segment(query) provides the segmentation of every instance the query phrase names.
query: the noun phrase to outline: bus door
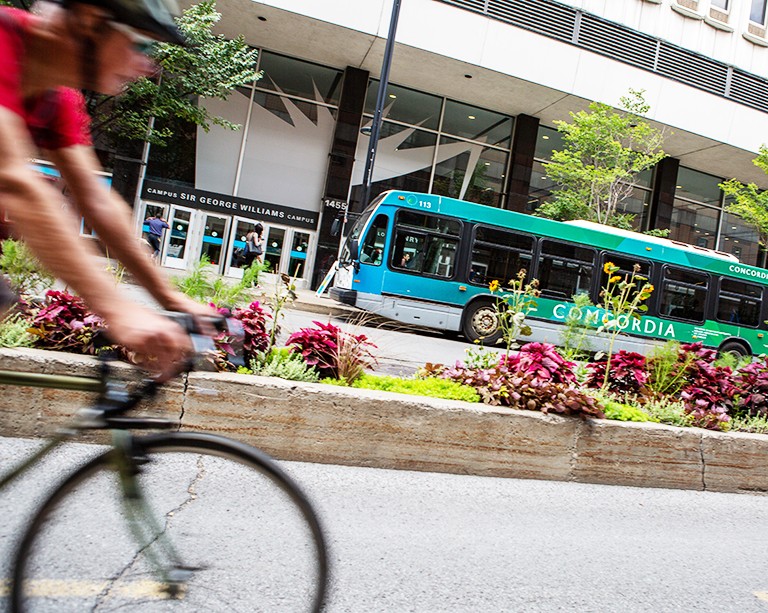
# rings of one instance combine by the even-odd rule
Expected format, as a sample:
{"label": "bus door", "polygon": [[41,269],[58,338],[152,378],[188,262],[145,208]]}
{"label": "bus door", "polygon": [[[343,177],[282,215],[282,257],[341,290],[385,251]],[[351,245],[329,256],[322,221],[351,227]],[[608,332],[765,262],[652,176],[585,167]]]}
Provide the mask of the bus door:
{"label": "bus door", "polygon": [[388,218],[386,214],[378,213],[369,227],[360,245],[359,254],[360,269],[354,278],[360,283],[354,283],[352,289],[365,294],[381,294],[385,268],[384,263],[386,251]]}

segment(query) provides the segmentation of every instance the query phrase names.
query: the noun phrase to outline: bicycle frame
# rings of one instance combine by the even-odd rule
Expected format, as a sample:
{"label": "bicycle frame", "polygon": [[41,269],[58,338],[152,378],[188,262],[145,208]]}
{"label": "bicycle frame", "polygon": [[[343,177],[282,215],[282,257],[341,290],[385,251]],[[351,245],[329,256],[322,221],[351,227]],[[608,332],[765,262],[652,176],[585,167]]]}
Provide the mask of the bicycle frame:
{"label": "bicycle frame", "polygon": [[[113,417],[129,410],[142,398],[153,395],[157,388],[154,381],[145,382],[137,393],[128,394],[123,386],[115,386],[107,380],[108,369],[103,365],[101,379],[8,371],[0,371],[0,384],[87,391],[100,391],[101,395],[94,408],[79,409],[71,426],[60,430],[41,448],[0,478],[0,490],[35,465],[64,442],[76,438],[83,430],[96,429],[110,429],[112,434],[113,466],[119,477],[122,505],[125,511],[130,531],[137,545],[142,547],[148,559],[168,589],[170,597],[178,597],[183,591],[184,582],[188,574],[172,544],[150,510],[138,479],[142,462],[136,451],[135,438],[127,429],[150,429],[154,430],[171,429],[178,426],[178,422],[166,419]],[[157,552],[147,545],[158,542],[161,551]]]}

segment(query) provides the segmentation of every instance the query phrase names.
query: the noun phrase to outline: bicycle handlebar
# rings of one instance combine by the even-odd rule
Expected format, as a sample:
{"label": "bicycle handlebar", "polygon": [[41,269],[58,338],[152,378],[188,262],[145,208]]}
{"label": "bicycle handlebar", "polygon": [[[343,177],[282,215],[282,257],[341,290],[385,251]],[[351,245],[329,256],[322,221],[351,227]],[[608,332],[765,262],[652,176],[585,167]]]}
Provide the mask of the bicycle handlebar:
{"label": "bicycle handlebar", "polygon": [[[109,356],[103,352],[100,373],[102,387],[100,395],[91,411],[91,417],[99,417],[108,421],[111,417],[124,414],[132,409],[142,400],[152,398],[163,384],[152,378],[146,378],[131,392],[127,385],[110,377],[112,370],[109,365]],[[194,352],[179,370],[178,375],[193,370],[195,359],[215,351],[216,347],[212,337],[202,332],[199,318],[187,313],[165,311],[161,313],[178,324],[190,335]],[[221,316],[212,316],[204,320],[216,330],[242,339],[244,333],[242,323],[238,320]]]}

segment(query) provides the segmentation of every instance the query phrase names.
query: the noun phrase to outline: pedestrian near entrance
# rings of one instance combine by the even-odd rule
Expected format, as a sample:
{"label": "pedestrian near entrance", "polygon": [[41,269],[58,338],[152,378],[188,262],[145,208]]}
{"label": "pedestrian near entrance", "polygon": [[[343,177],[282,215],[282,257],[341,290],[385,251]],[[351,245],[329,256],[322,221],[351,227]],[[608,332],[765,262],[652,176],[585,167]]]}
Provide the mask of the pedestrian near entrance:
{"label": "pedestrian near entrance", "polygon": [[263,262],[263,224],[257,223],[255,227],[246,235],[245,264],[246,267],[250,267],[254,261]]}
{"label": "pedestrian near entrance", "polygon": [[169,228],[168,224],[161,215],[156,215],[150,217],[145,220],[149,227],[148,241],[153,251],[152,258],[156,263],[159,259],[162,238],[164,230]]}

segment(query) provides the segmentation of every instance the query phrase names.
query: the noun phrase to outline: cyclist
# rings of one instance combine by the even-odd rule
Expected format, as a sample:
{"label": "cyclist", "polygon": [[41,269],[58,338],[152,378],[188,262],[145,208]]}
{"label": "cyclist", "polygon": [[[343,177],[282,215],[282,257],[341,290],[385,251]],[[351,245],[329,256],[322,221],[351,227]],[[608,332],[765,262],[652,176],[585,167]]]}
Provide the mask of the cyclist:
{"label": "cyclist", "polygon": [[75,218],[61,207],[61,196],[28,164],[38,148],[57,166],[77,208],[110,251],[165,309],[209,316],[212,312],[175,290],[152,263],[140,241],[133,236],[130,207],[99,180],[96,174],[100,167],[89,137],[89,121],[80,89],[88,89],[110,95],[118,94],[132,79],[150,75],[157,69],[148,55],[154,41],[185,43],[172,18],[179,13],[173,0],[62,0],[61,4],[40,1],[35,7],[35,14],[0,6],[0,213],[8,217],[16,234],[22,237],[41,262],[85,300],[93,311],[105,319],[113,339],[142,355],[154,357],[154,368],[167,378],[191,348],[189,338],[176,324],[127,298],[100,264],[94,249],[79,237]]}

